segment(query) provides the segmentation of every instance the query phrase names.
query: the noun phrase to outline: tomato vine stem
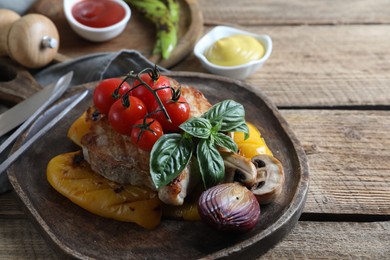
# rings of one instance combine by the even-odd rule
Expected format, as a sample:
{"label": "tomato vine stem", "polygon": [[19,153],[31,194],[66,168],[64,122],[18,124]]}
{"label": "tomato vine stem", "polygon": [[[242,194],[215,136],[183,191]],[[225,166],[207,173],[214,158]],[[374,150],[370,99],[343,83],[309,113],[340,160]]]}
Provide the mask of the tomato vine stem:
{"label": "tomato vine stem", "polygon": [[155,121],[154,119],[148,123],[146,121],[147,116],[143,120],[143,124],[133,125],[132,128],[140,128],[140,132],[137,137],[137,143],[139,142],[142,135],[144,131],[148,131],[152,133],[153,135],[157,136],[156,132],[151,129],[150,127]]}
{"label": "tomato vine stem", "polygon": [[[160,76],[160,73],[157,67],[157,64],[153,69],[151,68],[146,68],[142,70],[138,73],[134,75],[134,71],[130,71],[125,77],[121,85],[130,78],[138,80],[140,83],[129,90],[123,97],[124,99],[126,95],[127,101],[128,99],[128,93],[129,93],[133,90],[142,85],[143,86],[149,91],[152,93],[159,105],[166,118],[169,122],[173,122],[172,121],[167,111],[160,98],[157,94],[156,92],[159,90],[169,87],[175,94],[175,90],[170,86],[165,87],[156,89],[154,89],[145,82],[141,77],[141,75],[147,73],[151,78],[154,82],[158,80]],[[129,103],[124,103],[122,100],[122,104],[127,104]],[[119,91],[120,85],[118,88],[118,93]]]}

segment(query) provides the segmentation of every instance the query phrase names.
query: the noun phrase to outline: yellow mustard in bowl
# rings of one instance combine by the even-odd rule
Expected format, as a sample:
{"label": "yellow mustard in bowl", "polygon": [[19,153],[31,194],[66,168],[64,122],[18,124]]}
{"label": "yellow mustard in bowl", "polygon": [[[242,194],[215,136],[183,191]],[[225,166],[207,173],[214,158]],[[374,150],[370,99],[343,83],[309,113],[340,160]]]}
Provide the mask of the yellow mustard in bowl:
{"label": "yellow mustard in bowl", "polygon": [[222,38],[217,41],[210,47],[206,50],[205,55],[208,60],[212,63],[216,65],[223,66],[236,66],[248,63],[248,62],[262,58],[265,52],[264,46],[257,40],[253,37],[248,35],[240,34],[234,35]]}

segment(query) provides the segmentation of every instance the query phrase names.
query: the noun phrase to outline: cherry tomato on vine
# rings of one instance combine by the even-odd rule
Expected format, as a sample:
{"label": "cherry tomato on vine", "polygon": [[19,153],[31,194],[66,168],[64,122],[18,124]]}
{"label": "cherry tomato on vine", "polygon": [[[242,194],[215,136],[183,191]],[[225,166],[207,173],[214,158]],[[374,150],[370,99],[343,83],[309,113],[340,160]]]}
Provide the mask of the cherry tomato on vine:
{"label": "cherry tomato on vine", "polygon": [[115,97],[114,92],[122,82],[122,79],[118,78],[108,78],[110,79],[105,79],[100,82],[96,87],[93,94],[93,101],[95,106],[101,114],[107,115],[112,104],[120,97],[130,90],[130,85],[126,82],[123,83],[119,89],[118,95],[120,96]]}
{"label": "cherry tomato on vine", "polygon": [[127,135],[131,135],[132,127],[137,120],[142,119],[146,116],[147,110],[143,102],[139,99],[137,97],[129,96],[129,107],[122,105],[122,98],[118,99],[111,107],[108,114],[108,119],[110,124],[114,130],[121,134]]}
{"label": "cherry tomato on vine", "polygon": [[132,143],[136,145],[140,148],[147,151],[151,151],[154,144],[163,134],[163,129],[161,125],[157,120],[150,118],[146,118],[144,122],[144,119],[139,119],[133,126],[131,133],[131,137]]}
{"label": "cherry tomato on vine", "polygon": [[171,100],[168,95],[164,95],[161,100],[172,122],[168,121],[164,113],[161,109],[157,101],[154,102],[152,106],[152,111],[159,111],[151,115],[151,117],[157,119],[163,127],[163,130],[169,132],[179,132],[179,125],[189,119],[190,113],[190,109],[189,105],[184,97],[182,96],[176,101]]}
{"label": "cherry tomato on vine", "polygon": [[[158,89],[160,89],[156,91],[157,95],[160,96],[171,93],[171,89],[167,86],[170,86],[170,81],[168,77],[160,75],[159,76],[157,80],[153,80],[152,76],[146,73],[140,76],[141,79],[149,86],[154,90]],[[143,85],[141,85],[137,87],[136,86],[142,83],[139,82],[141,81],[135,80],[132,87],[136,87],[136,88],[131,91],[131,95],[140,98],[145,104],[148,110],[149,112],[150,110],[152,105],[156,99],[156,98],[151,91],[147,89],[148,88]],[[168,87],[166,88],[163,87]]]}

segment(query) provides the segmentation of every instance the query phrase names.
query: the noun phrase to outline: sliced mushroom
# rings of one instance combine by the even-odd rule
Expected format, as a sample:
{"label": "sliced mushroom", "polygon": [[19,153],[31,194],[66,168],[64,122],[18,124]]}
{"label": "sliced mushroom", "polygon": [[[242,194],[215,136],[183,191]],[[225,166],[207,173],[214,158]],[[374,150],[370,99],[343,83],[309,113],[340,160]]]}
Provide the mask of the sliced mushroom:
{"label": "sliced mushroom", "polygon": [[264,205],[271,202],[281,193],[283,184],[285,179],[283,167],[280,161],[274,157],[267,155],[257,155],[251,159],[257,170],[257,176],[255,185],[251,186],[251,191],[253,192],[260,204]]}
{"label": "sliced mushroom", "polygon": [[257,169],[253,163],[247,158],[236,153],[221,151],[220,152],[224,161],[225,169],[225,176],[222,182],[224,183],[239,182],[245,186],[249,188],[256,184]]}

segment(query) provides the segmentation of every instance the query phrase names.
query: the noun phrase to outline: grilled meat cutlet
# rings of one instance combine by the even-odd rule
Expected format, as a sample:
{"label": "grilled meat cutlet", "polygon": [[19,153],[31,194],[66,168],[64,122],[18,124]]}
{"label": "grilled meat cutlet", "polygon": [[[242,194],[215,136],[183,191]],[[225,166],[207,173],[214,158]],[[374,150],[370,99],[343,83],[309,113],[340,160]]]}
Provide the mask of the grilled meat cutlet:
{"label": "grilled meat cutlet", "polygon": [[[84,156],[91,166],[94,171],[108,179],[123,184],[129,184],[142,186],[146,186],[152,189],[156,189],[152,182],[149,169],[149,165],[150,153],[140,149],[132,143],[130,136],[122,135],[113,130],[108,121],[107,116],[103,116],[93,123],[89,132],[83,136],[81,142]],[[181,175],[180,175],[168,185],[162,188],[159,192],[159,196],[162,201],[168,204],[178,205],[182,204],[185,197],[189,191],[188,188],[191,187],[189,169],[185,169]],[[190,106],[190,117],[198,117],[209,109],[211,105],[201,92],[193,87],[182,85],[181,92]],[[90,108],[88,117],[91,118],[93,112]]]}

